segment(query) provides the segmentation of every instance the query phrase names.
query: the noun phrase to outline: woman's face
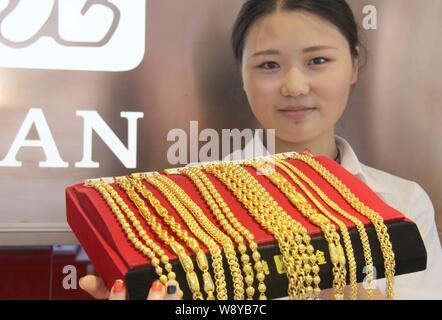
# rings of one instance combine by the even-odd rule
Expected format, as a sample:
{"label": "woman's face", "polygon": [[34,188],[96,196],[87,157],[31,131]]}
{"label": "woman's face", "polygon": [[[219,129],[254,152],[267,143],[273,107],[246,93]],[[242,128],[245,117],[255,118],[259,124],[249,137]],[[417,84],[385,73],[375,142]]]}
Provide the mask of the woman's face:
{"label": "woman's face", "polygon": [[254,23],[250,29],[246,41],[243,55],[242,74],[245,90],[253,112],[263,127],[269,129],[275,129],[277,138],[290,143],[305,143],[328,134],[334,134],[334,127],[344,111],[347,103],[351,85],[357,81],[357,61],[352,59],[348,42],[336,26],[324,19],[303,11],[280,11],[264,17]]}

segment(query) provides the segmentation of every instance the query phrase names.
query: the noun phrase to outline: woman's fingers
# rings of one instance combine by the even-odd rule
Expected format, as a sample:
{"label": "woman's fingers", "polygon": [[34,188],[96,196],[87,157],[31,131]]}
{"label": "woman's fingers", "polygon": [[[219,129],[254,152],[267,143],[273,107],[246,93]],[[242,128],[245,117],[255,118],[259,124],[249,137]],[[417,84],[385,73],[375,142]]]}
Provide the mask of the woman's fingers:
{"label": "woman's fingers", "polygon": [[166,292],[166,290],[163,284],[158,280],[154,281],[149,291],[149,293],[147,299],[148,300],[163,300],[165,296]]}
{"label": "woman's fingers", "polygon": [[108,299],[110,293],[105,284],[103,280],[99,277],[91,275],[86,275],[88,276],[83,277],[79,280],[79,284],[80,288],[87,292],[96,299]]}
{"label": "woman's fingers", "polygon": [[149,300],[178,300],[182,299],[183,293],[180,289],[178,282],[175,280],[170,280],[166,283],[165,287],[160,281],[156,280],[152,285],[147,298]]}
{"label": "woman's fingers", "polygon": [[166,294],[165,299],[168,300],[180,300],[182,297],[182,291],[180,290],[178,282],[174,280],[169,280],[166,285]]}
{"label": "woman's fingers", "polygon": [[[80,279],[79,283],[80,287],[91,295],[96,299],[122,300],[126,300],[126,287],[124,281],[120,280],[116,281],[110,291],[107,288],[103,280],[97,276],[89,275]],[[182,299],[183,293],[179,286],[178,282],[175,280],[169,280],[165,287],[159,280],[155,280],[151,287],[147,299],[150,300],[178,300]]]}
{"label": "woman's fingers", "polygon": [[121,280],[116,280],[111,290],[110,289],[109,300],[126,300],[126,290],[124,282]]}

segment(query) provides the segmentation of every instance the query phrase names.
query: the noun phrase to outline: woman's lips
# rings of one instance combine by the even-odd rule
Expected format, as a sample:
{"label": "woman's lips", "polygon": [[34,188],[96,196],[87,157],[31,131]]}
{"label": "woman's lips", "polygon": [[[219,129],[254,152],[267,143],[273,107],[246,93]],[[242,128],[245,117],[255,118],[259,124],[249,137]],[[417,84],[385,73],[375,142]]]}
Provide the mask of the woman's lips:
{"label": "woman's lips", "polygon": [[282,115],[288,118],[299,121],[303,120],[316,110],[316,108],[310,108],[306,107],[304,108],[290,109],[286,109],[278,110]]}

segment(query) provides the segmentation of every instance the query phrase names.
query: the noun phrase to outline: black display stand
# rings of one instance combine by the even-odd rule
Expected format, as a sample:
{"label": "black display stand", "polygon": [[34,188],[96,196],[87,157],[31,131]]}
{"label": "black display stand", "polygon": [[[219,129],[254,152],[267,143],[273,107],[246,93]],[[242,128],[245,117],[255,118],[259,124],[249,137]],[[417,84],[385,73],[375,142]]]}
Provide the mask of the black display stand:
{"label": "black display stand", "polygon": [[[426,269],[427,254],[424,244],[417,227],[414,223],[402,221],[386,224],[392,245],[396,264],[395,275],[399,275],[421,271]],[[288,281],[283,266],[279,261],[280,254],[277,243],[258,247],[263,259],[267,263],[269,274],[266,275],[265,283],[267,287],[266,295],[268,299],[282,298],[287,296]],[[126,275],[126,282],[128,290],[129,299],[142,300],[146,299],[151,283],[158,278],[152,267],[129,270]],[[331,288],[333,279],[327,243],[323,236],[312,237],[311,241],[318,259],[318,264],[320,268],[321,289]],[[366,229],[369,240],[373,262],[376,272],[376,279],[384,278],[384,261],[375,229],[369,225]],[[357,282],[363,282],[366,275],[364,271],[365,261],[361,241],[356,228],[349,230],[357,266]],[[178,260],[171,262],[184,294],[184,299],[190,300],[192,296],[185,280],[185,274]],[[233,286],[227,263],[224,258],[225,265],[227,286],[229,295],[229,299],[233,299]],[[201,283],[202,275],[198,274]]]}

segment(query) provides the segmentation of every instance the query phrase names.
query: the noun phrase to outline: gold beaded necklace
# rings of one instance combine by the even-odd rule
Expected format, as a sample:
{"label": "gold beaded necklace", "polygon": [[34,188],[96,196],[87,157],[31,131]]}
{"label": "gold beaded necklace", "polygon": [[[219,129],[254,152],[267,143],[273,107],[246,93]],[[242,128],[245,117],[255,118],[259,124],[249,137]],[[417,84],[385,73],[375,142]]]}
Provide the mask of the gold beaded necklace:
{"label": "gold beaded necklace", "polygon": [[243,240],[247,239],[251,250],[253,259],[255,262],[256,277],[259,283],[258,290],[260,292],[259,299],[266,300],[265,292],[266,288],[264,282],[265,276],[261,260],[261,256],[257,250],[258,246],[254,240],[254,236],[239,222],[215,187],[202,170],[195,167],[186,167],[179,171],[191,179],[210,207],[212,212],[226,232],[237,242],[238,250],[241,255],[241,260],[243,263],[243,270],[245,274],[245,281],[248,286],[246,292],[248,299],[252,299],[255,292],[253,285],[253,270],[250,263],[250,258],[247,252],[247,248]]}
{"label": "gold beaded necklace", "polygon": [[218,300],[228,300],[226,283],[221,250],[215,240],[200,227],[198,223],[193,217],[186,207],[176,198],[174,194],[156,178],[161,175],[158,173],[150,173],[148,174],[141,174],[141,177],[154,186],[162,193],[175,209],[194,235],[208,248],[212,258],[212,264],[214,272],[217,295]]}
{"label": "gold beaded necklace", "polygon": [[[309,178],[300,170],[290,163],[284,160],[284,156],[277,155],[276,165],[282,169],[288,174],[288,170],[290,170],[292,174],[290,176],[293,180],[308,196],[323,213],[325,209],[322,205],[308,190],[301,182],[300,179],[307,183],[325,203],[337,213],[355,224],[361,240],[367,272],[366,278],[368,285],[366,292],[368,299],[372,299],[373,289],[372,291],[373,271],[373,264],[370,246],[367,233],[366,232],[364,224],[356,217],[348,213],[333,201]],[[332,220],[338,224],[343,233],[344,242],[348,242],[344,239],[349,238],[344,234],[348,232],[346,226],[340,221]],[[352,264],[350,261],[350,283],[354,282],[352,274]],[[353,298],[355,297],[353,289],[352,291]],[[295,177],[299,177],[299,180]],[[348,248],[346,248],[346,249],[348,253]]]}
{"label": "gold beaded necklace", "polygon": [[385,275],[387,283],[387,287],[386,291],[387,299],[394,299],[394,294],[393,289],[394,285],[395,263],[394,254],[388,232],[388,230],[381,216],[376,212],[367,206],[355,195],[335,176],[321,164],[313,158],[302,154],[288,154],[287,156],[293,159],[302,161],[308,165],[323,177],[330,185],[334,187],[349,204],[358,212],[370,219],[374,227],[381,245],[381,249],[384,259],[385,271]]}
{"label": "gold beaded necklace", "polygon": [[132,185],[140,194],[143,197],[150,203],[157,213],[176,235],[195,253],[197,265],[203,273],[204,290],[207,294],[207,300],[213,300],[215,299],[214,295],[215,285],[211,275],[209,272],[209,266],[207,257],[203,250],[200,247],[196,239],[190,236],[187,231],[182,229],[180,224],[168,213],[168,211],[154,195],[151,191],[142,184],[140,180],[136,179],[137,175],[135,174],[128,180]]}
{"label": "gold beaded necklace", "polygon": [[[256,221],[273,235],[277,241],[287,270],[287,275],[289,283],[288,292],[290,299],[317,298],[320,292],[319,286],[320,280],[316,257],[308,235],[305,228],[289,217],[269,194],[262,187],[256,179],[252,176],[242,167],[234,163],[222,163],[214,165],[205,165],[204,168],[207,172],[214,175],[230,189],[249,212]],[[310,285],[315,284],[315,289]],[[314,276],[310,275],[313,270]]]}
{"label": "gold beaded necklace", "polygon": [[[149,237],[134,214],[130,212],[130,208],[125,204],[123,199],[119,195],[108,183],[102,181],[98,182],[89,180],[91,181],[86,181],[85,186],[91,187],[97,190],[102,196],[111,209],[114,215],[123,229],[127,237],[134,247],[149,259],[162,284],[166,285],[168,279],[173,280],[176,278],[176,274],[172,270],[172,266],[169,261],[169,258],[157,243]],[[160,261],[163,263],[168,275],[164,275],[163,269],[160,265]],[[132,226],[128,221],[128,218],[132,222]],[[136,231],[132,229],[135,227]],[[139,240],[140,237],[143,241]]]}
{"label": "gold beaded necklace", "polygon": [[186,279],[194,300],[202,300],[203,297],[200,291],[200,287],[197,275],[195,274],[193,263],[191,259],[187,254],[182,246],[176,241],[174,237],[161,227],[161,225],[152,214],[144,202],[136,192],[127,177],[116,179],[117,184],[123,189],[131,200],[136,206],[141,214],[145,219],[149,226],[166,245],[170,246],[177,256],[186,274]]}
{"label": "gold beaded necklace", "polygon": [[[309,219],[309,221],[321,228],[328,243],[330,256],[332,265],[333,279],[333,286],[335,290],[334,299],[342,300],[345,296],[343,291],[346,285],[346,268],[345,270],[346,261],[344,251],[341,245],[339,235],[336,231],[335,227],[327,217],[318,213],[307,201],[302,194],[296,191],[295,187],[291,184],[280,174],[263,159],[259,160],[255,159],[244,163],[253,167],[264,174],[289,200],[299,211],[304,216]],[[356,289],[356,280],[354,283]]]}
{"label": "gold beaded necklace", "polygon": [[223,247],[232,276],[234,291],[234,300],[244,300],[244,281],[234,246],[230,238],[215,226],[207,217],[198,205],[183,191],[181,187],[168,177],[164,175],[156,175],[157,182],[162,183],[164,187],[168,188],[189,211],[208,234]]}

